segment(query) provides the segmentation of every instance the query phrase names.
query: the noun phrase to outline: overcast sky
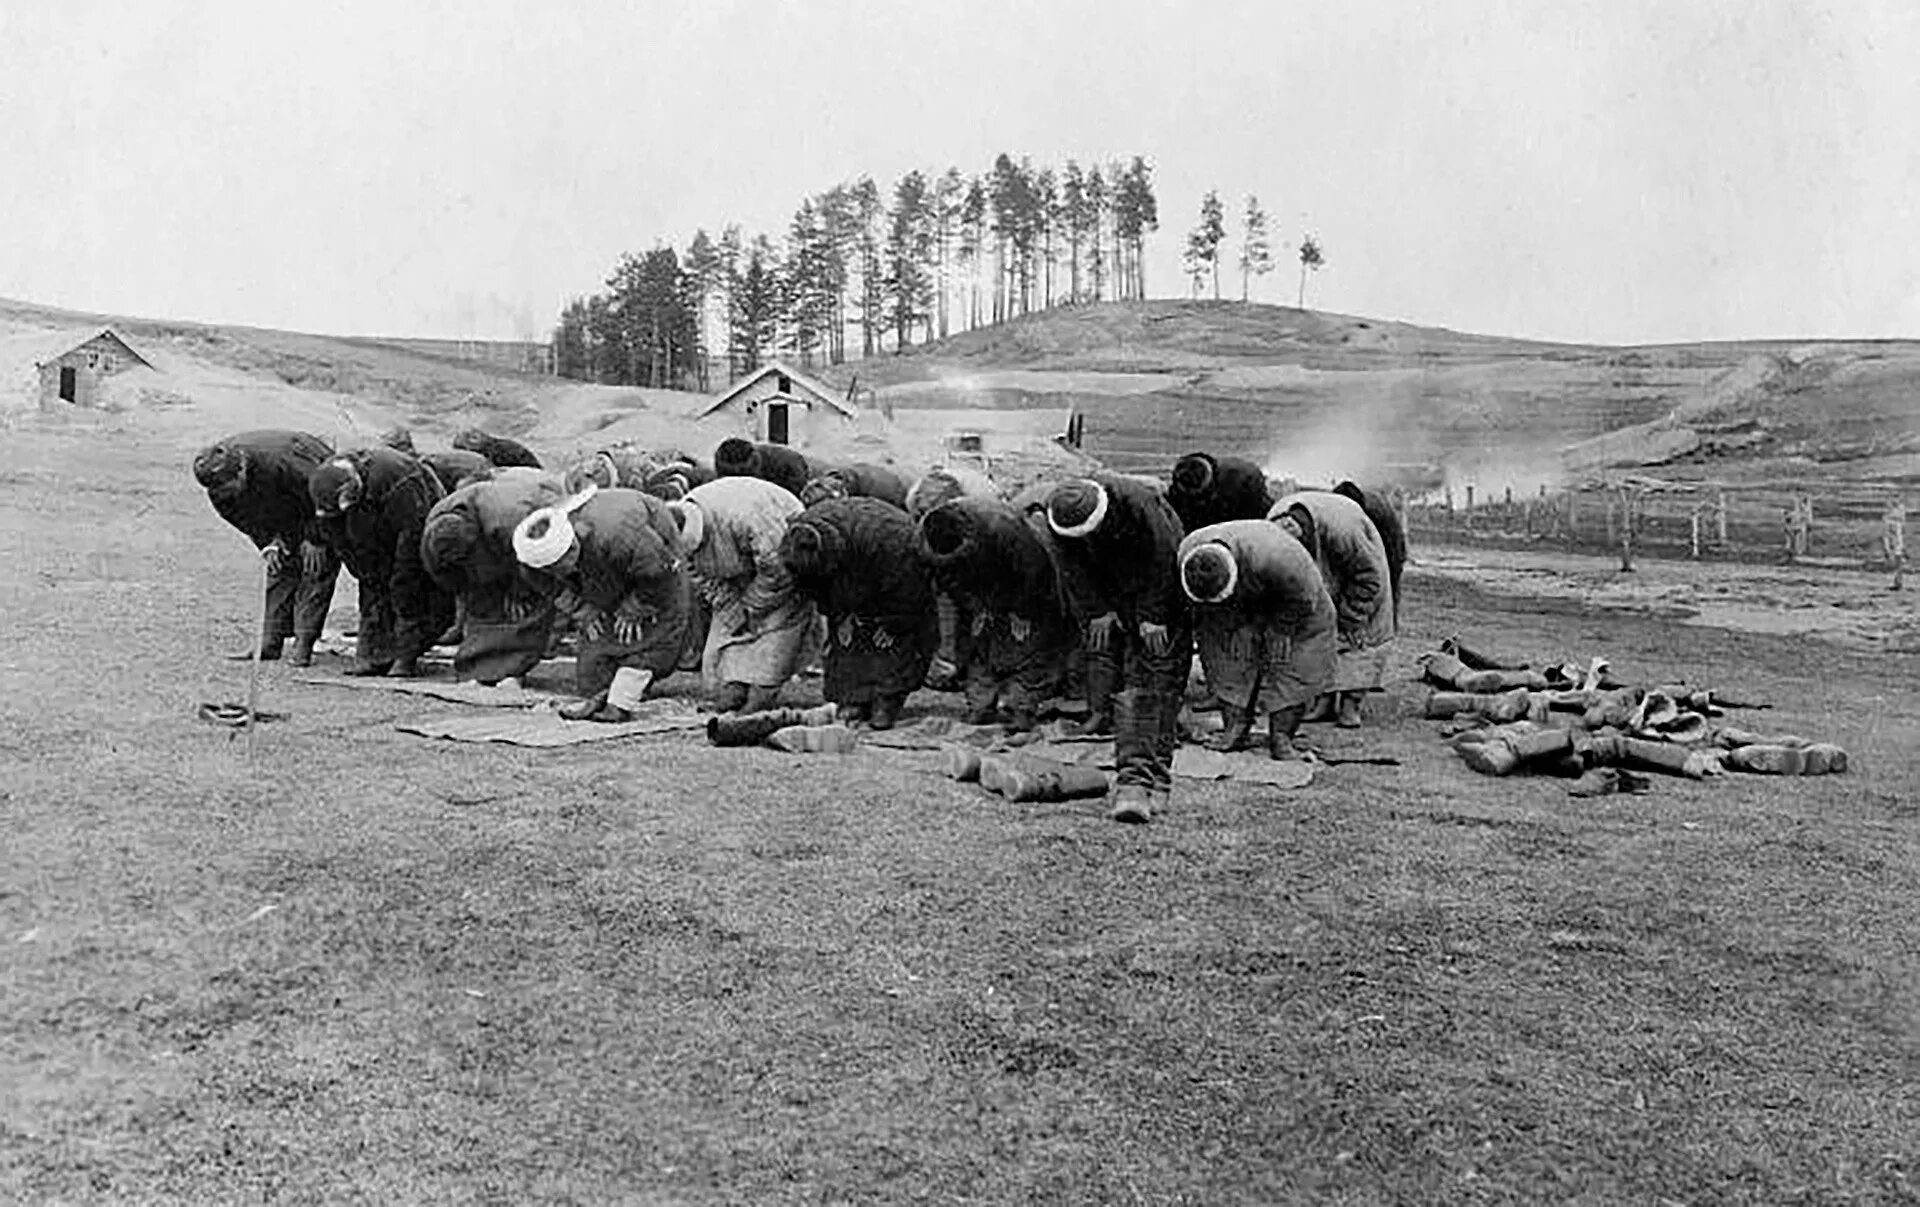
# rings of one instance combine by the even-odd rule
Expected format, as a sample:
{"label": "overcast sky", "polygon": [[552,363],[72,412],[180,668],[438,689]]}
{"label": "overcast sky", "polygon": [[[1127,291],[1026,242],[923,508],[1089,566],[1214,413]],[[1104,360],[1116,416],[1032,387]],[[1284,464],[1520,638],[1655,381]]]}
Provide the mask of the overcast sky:
{"label": "overcast sky", "polygon": [[[544,338],[566,297],[598,290],[619,255],[735,223],[779,238],[800,198],[866,173],[886,190],[906,170],[983,172],[1001,150],[1045,165],[1143,155],[1154,167],[1162,227],[1149,243],[1149,293],[1180,294],[1179,252],[1205,189],[1220,190],[1232,221],[1251,192],[1274,214],[1277,240],[1317,233],[1329,263],[1309,285],[1310,306],[1475,331],[1609,343],[1750,337],[1920,336],[1920,5],[1897,0],[1824,3],[1787,0],[1409,0],[1404,4],[1141,0],[686,0],[676,3],[6,0],[0,22],[0,295],[91,310],[347,333]],[[1292,260],[1257,286],[1256,298],[1292,304]]]}

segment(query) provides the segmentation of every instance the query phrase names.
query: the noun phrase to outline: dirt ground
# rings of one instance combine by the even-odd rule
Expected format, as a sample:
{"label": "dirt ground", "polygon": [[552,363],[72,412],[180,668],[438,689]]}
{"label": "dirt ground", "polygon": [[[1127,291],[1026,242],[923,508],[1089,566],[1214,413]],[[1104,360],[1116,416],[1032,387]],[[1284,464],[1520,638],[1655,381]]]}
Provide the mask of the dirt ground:
{"label": "dirt ground", "polygon": [[296,683],[269,666],[256,750],[194,717],[198,703],[244,698],[246,667],[222,660],[258,623],[258,559],[194,488],[178,435],[101,423],[13,424],[0,442],[0,606],[12,636],[1,664],[0,793],[9,833],[0,862],[0,1199],[18,1202],[1646,1202],[1911,1202],[1920,1197],[1920,957],[1911,916],[1920,887],[1920,704],[1912,652],[1856,649],[1769,624],[1715,627],[1777,597],[1810,606],[1817,584],[1641,572],[1621,609],[1597,566],[1423,555],[1411,574],[1401,659],[1454,632],[1524,658],[1608,657],[1624,677],[1714,684],[1773,704],[1752,723],[1840,741],[1854,762],[1842,778],[1660,781],[1650,794],[1579,802],[1552,781],[1477,778],[1446,751],[1402,684],[1356,735],[1314,727],[1325,751],[1397,756],[1399,767],[1329,767],[1298,792],[1183,783],[1168,814],[1145,829],[1110,825],[1088,804],[1016,806],[940,777],[926,755],[789,756],[663,737],[545,752],[439,744],[396,732],[395,722],[459,707]]}
{"label": "dirt ground", "polygon": [[1445,578],[1494,594],[1531,600],[1539,611],[1610,612],[1658,618],[1684,625],[1804,638],[1865,651],[1920,653],[1920,581],[1910,581],[1899,591],[1891,590],[1891,574],[1825,565],[1760,565],[1726,562],[1712,564],[1639,556],[1631,573],[1621,573],[1617,557],[1558,553],[1539,549],[1515,551],[1477,547],[1418,548],[1414,556],[1422,573]]}

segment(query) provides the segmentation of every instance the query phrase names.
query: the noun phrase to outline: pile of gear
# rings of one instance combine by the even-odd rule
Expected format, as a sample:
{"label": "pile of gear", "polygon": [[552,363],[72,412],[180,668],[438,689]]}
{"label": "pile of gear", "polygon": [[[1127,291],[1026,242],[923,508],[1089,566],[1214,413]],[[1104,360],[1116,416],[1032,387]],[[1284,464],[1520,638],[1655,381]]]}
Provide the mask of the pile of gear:
{"label": "pile of gear", "polygon": [[1425,716],[1449,722],[1442,732],[1467,766],[1486,775],[1541,774],[1571,779],[1570,796],[1592,796],[1648,790],[1647,771],[1702,780],[1730,770],[1773,775],[1844,774],[1849,761],[1843,748],[1792,734],[1762,734],[1721,722],[1728,709],[1765,709],[1765,704],[1683,684],[1640,686],[1619,683],[1603,658],[1536,668],[1503,662],[1455,639],[1416,660],[1425,682],[1435,688],[1426,701]]}

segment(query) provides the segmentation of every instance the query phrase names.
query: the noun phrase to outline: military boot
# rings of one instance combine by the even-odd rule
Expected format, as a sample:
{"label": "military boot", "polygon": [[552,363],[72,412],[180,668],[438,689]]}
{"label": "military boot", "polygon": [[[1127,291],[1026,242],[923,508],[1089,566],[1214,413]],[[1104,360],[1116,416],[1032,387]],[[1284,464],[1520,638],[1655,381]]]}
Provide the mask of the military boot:
{"label": "military boot", "polygon": [[1252,708],[1239,708],[1221,701],[1223,728],[1221,733],[1206,743],[1209,749],[1224,752],[1243,750],[1249,739],[1253,715]]}

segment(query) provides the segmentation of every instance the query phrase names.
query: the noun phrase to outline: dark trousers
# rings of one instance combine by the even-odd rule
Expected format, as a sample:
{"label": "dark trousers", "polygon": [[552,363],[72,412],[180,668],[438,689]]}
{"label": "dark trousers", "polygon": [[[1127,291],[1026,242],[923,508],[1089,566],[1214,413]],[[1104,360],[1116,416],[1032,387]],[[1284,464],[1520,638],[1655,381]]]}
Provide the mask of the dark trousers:
{"label": "dark trousers", "polygon": [[544,659],[553,629],[554,611],[549,602],[509,581],[474,586],[456,598],[460,641],[454,660],[455,675],[488,684],[530,673]]}
{"label": "dark trousers", "polygon": [[1057,621],[1035,620],[1024,641],[1013,635],[1010,616],[983,611],[968,610],[972,620],[962,632],[964,656],[964,693],[970,715],[989,711],[997,704],[1020,729],[1034,725],[1038,709],[1057,689],[1069,649],[1065,625]]}
{"label": "dark trousers", "polygon": [[1114,695],[1116,784],[1141,786],[1157,793],[1171,790],[1171,764],[1178,741],[1177,719],[1191,665],[1193,643],[1190,624],[1183,618],[1169,625],[1170,645],[1165,655],[1154,655],[1145,648],[1134,623],[1125,620],[1104,654],[1088,653],[1090,683],[1096,674],[1096,662],[1119,668],[1118,692]]}
{"label": "dark trousers", "polygon": [[265,589],[265,605],[262,634],[263,645],[281,642],[290,637],[309,645],[321,636],[331,604],[340,565],[338,558],[329,549],[324,573],[308,576],[302,569],[303,560],[297,553],[284,558],[280,572],[269,577]]}
{"label": "dark trousers", "polygon": [[359,632],[355,654],[362,662],[376,666],[416,658],[428,651],[453,622],[456,610],[453,595],[415,578],[396,584],[392,579],[390,563],[366,567],[367,574],[356,574],[360,599]]}

